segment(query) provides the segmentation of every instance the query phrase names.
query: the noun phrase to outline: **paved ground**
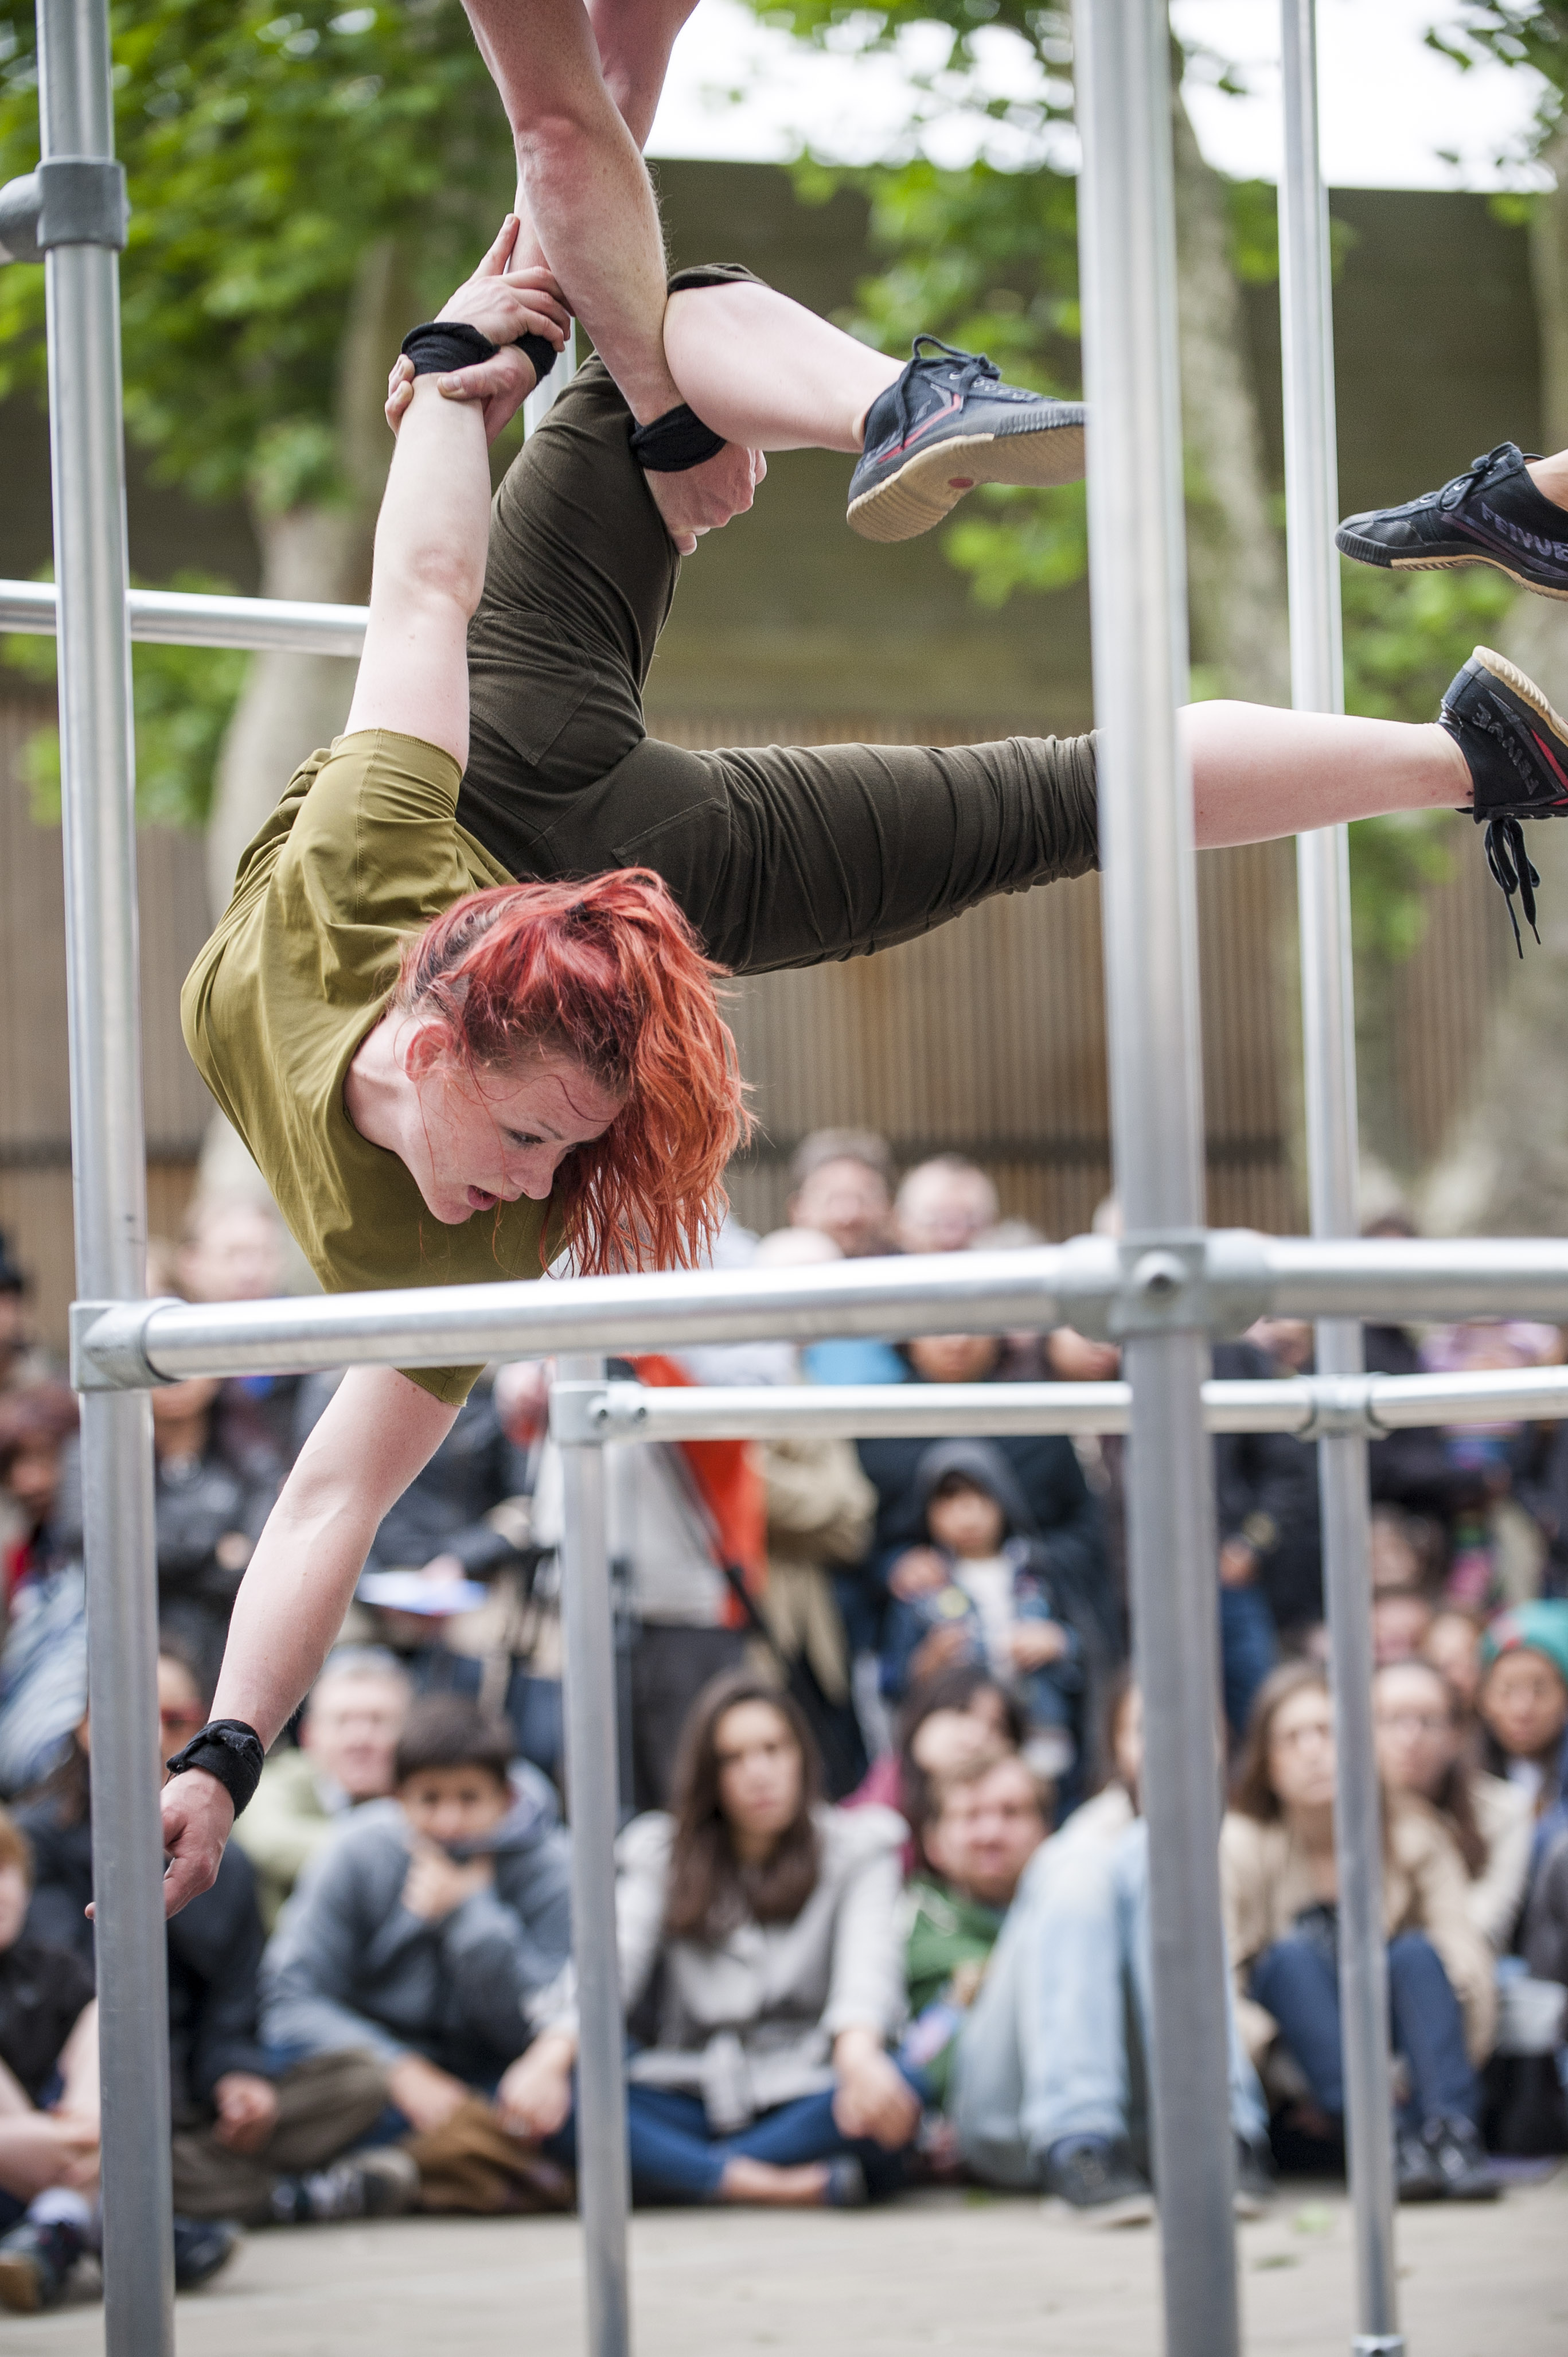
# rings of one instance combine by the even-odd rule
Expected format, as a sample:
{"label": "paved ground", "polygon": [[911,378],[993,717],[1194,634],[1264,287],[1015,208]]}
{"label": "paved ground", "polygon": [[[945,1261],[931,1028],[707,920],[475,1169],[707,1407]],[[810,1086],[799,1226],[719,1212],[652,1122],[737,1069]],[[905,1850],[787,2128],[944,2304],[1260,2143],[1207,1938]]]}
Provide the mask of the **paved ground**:
{"label": "paved ground", "polygon": [[[764,2349],[789,2357],[887,2357],[914,2349],[952,2349],[1003,2357],[1160,2357],[1155,2239],[1147,2229],[1092,2233],[1053,2203],[928,2194],[870,2215],[730,2212],[651,2215],[634,2222],[637,2357],[732,2357]],[[179,2304],[178,2357],[580,2357],[582,2305],[576,2227],[569,2221],[446,2222],[425,2220],[256,2235],[210,2289]],[[1568,2351],[1568,2169],[1548,2184],[1512,2189],[1498,2210],[1439,2207],[1402,2212],[1399,2235],[1404,2323],[1412,2357],[1555,2357]],[[1346,2357],[1350,2335],[1348,2221],[1340,2193],[1295,2187],[1269,2217],[1241,2230],[1242,2298],[1250,2357]],[[5,2357],[93,2357],[102,2347],[101,2311],[77,2305],[42,2319],[0,2320]]]}

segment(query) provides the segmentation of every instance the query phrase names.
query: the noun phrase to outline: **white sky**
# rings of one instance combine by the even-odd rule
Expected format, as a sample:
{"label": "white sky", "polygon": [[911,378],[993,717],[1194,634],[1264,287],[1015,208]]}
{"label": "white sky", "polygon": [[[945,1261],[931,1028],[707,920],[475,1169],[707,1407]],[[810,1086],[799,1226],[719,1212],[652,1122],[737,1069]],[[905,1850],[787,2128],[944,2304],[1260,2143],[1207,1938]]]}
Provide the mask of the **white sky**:
{"label": "white sky", "polygon": [[[1325,174],[1331,185],[1489,188],[1532,184],[1528,173],[1498,167],[1498,156],[1518,147],[1532,113],[1539,84],[1530,72],[1488,65],[1463,72],[1423,45],[1426,27],[1455,22],[1454,0],[1317,0]],[[945,44],[940,28],[910,28],[897,56],[856,55],[850,41],[834,56],[817,55],[759,23],[740,0],[703,0],[677,44],[650,154],[759,161],[791,157],[808,138],[814,152],[837,162],[871,162],[895,154],[910,109],[911,73],[930,72]],[[1234,175],[1275,178],[1279,162],[1278,11],[1273,0],[1175,0],[1174,16],[1184,39],[1201,43],[1243,70],[1251,94],[1233,99],[1188,77],[1188,104],[1208,160]],[[983,80],[987,94],[1025,102],[1023,121],[989,129],[989,151],[998,162],[1026,164],[1037,155],[1026,104],[1038,86],[1035,60],[1008,34],[986,36]],[[922,144],[942,164],[966,163],[983,144],[975,122],[938,94]]]}

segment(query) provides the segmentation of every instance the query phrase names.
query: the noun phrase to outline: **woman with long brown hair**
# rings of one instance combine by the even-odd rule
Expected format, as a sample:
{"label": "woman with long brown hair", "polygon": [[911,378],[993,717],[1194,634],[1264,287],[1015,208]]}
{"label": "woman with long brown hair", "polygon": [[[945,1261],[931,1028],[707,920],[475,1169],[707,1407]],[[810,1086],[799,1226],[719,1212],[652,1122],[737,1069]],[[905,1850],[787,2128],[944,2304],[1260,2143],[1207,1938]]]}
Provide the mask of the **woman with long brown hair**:
{"label": "woman with long brown hair", "polygon": [[1440,1670],[1426,1661],[1415,1659],[1388,1664],[1377,1673],[1372,1689],[1379,1769],[1387,1789],[1416,1795],[1438,1815],[1458,1850],[1468,1878],[1467,1896],[1471,1918],[1497,1953],[1507,1953],[1523,1904],[1530,1863],[1532,1824],[1529,1799],[1517,1787],[1474,1766],[1467,1757],[1467,1715],[1459,1695]]}
{"label": "woman with long brown hair", "polygon": [[[821,1804],[820,1768],[809,1727],[794,1698],[747,1672],[715,1678],[694,1703],[682,1738],[671,1812],[636,1819],[620,1841],[618,1910],[622,1993],[630,2017],[656,1987],[657,2029],[629,2062],[628,2136],[634,2194],[642,2199],[801,2206],[854,2204],[896,2185],[920,2113],[920,2093],[886,2050],[903,2019],[904,1988],[898,1913],[903,1821],[881,1807],[845,1812]],[[537,2037],[510,2093],[512,2123],[570,2158],[575,2021],[564,2013]]]}
{"label": "woman with long brown hair", "polygon": [[[1221,1838],[1221,1876],[1240,2028],[1267,2086],[1270,2050],[1283,2043],[1311,2092],[1295,2125],[1316,2141],[1335,2141],[1341,2128],[1345,2100],[1337,1965],[1337,1877],[1334,1831],[1336,1767],[1328,1681],[1316,1665],[1295,1661],[1275,1670],[1258,1691]],[[1477,2067],[1489,2050],[1496,2008],[1491,1953],[1469,1916],[1464,1865],[1448,1834],[1425,1805],[1406,1794],[1385,1795],[1383,1892],[1393,2034],[1409,2067],[1412,2093],[1398,2119],[1398,2183],[1402,2200],[1494,2199],[1499,2190],[1479,2141]]]}

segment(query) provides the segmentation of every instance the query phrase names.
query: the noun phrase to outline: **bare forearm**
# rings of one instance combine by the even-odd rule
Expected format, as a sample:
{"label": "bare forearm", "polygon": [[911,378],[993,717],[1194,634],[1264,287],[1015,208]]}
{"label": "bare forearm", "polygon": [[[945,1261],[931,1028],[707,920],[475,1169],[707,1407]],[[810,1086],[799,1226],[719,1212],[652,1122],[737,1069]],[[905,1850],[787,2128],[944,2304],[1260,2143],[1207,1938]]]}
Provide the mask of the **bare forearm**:
{"label": "bare forearm", "polygon": [[255,1728],[269,1747],[309,1689],[338,1634],[378,1523],[351,1498],[325,1512],[300,1511],[292,1505],[286,1487],[263,1533],[236,1598],[212,1716],[239,1719]]}

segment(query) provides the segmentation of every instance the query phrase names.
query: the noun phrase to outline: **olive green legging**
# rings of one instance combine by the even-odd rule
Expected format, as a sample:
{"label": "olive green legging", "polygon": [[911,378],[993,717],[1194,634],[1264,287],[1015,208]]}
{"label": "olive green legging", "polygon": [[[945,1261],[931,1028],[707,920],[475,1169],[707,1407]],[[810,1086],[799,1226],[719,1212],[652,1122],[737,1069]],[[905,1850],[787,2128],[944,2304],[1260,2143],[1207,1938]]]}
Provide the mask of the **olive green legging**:
{"label": "olive green legging", "polygon": [[[618,866],[646,866],[664,877],[714,958],[740,973],[859,955],[918,935],[993,895],[1087,872],[1098,864],[1093,738],[1016,738],[956,749],[874,745],[686,751],[646,735],[640,693],[672,598],[681,563],[629,448],[630,414],[596,359],[579,372],[508,473],[493,503],[485,597],[470,629],[471,753],[457,805],[457,820],[518,877],[583,876]],[[752,275],[732,264],[677,274],[671,290]]]}

